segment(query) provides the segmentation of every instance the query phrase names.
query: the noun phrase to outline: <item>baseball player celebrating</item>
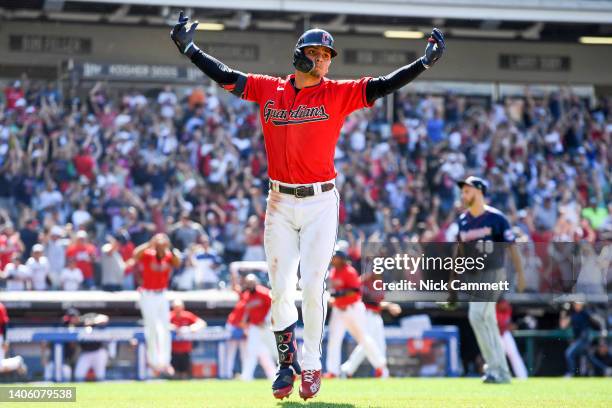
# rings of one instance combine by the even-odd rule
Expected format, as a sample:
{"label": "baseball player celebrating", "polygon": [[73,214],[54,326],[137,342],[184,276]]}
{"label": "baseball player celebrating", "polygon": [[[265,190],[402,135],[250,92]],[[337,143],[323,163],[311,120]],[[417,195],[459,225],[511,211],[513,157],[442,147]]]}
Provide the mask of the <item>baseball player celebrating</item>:
{"label": "baseball player celebrating", "polygon": [[[487,189],[487,184],[485,180],[471,175],[466,179],[457,183],[461,190],[462,201],[467,210],[460,215],[457,220],[458,228],[458,241],[462,243],[470,242],[475,243],[468,246],[463,245],[459,247],[467,255],[486,256],[487,262],[485,273],[489,276],[499,276],[499,272],[503,271],[506,247],[503,243],[514,243],[514,235],[507,219],[499,210],[485,204],[484,199]],[[496,301],[470,302],[468,316],[482,354],[486,364],[484,382],[493,384],[510,382],[510,374],[497,324],[496,313]],[[514,266],[517,273],[517,289],[520,293],[524,289],[525,281],[521,260],[516,246],[510,244],[509,248]],[[457,293],[451,291],[452,302]]]}
{"label": "baseball player celebrating", "polygon": [[[384,292],[379,290],[374,289],[374,282],[381,279],[379,275],[369,274],[362,276],[362,300],[365,306],[365,326],[375,342],[382,355],[386,357],[386,342],[383,319],[381,313],[384,309],[393,316],[398,316],[402,310],[400,306],[396,303],[384,301]],[[346,362],[341,365],[340,374],[343,377],[349,377],[353,376],[367,355],[365,349],[362,345],[358,344],[352,352]]]}
{"label": "baseball player celebrating", "polygon": [[241,379],[247,381],[252,380],[258,360],[266,375],[270,379],[274,377],[275,366],[272,356],[274,352],[274,340],[272,335],[269,330],[269,314],[271,306],[270,292],[268,288],[260,284],[258,278],[253,274],[248,274],[244,280],[244,285],[246,292],[243,320],[241,326],[245,328],[247,337],[246,350],[246,354],[242,368]]}
{"label": "baseball player celebrating", "polygon": [[327,369],[327,377],[337,377],[340,373],[341,347],[346,328],[363,349],[375,371],[375,377],[385,377],[389,375],[386,366],[386,359],[371,336],[365,330],[363,324],[366,320],[366,309],[361,297],[361,281],[358,273],[347,261],[348,256],[344,251],[337,249],[332,258],[332,268],[330,272],[330,280],[333,295],[332,300],[333,311],[329,324],[329,334],[326,365]]}
{"label": "baseball player celebrating", "polygon": [[[345,81],[330,80],[326,78],[332,59],[337,56],[332,35],[321,29],[308,30],[299,38],[293,52],[294,73],[284,78],[244,73],[234,70],[199,49],[193,39],[198,22],[188,25],[189,19],[181,14],[170,35],[181,53],[188,57],[199,69],[229,92],[246,100],[258,103],[268,162],[270,185],[266,214],[264,240],[272,298],[272,327],[275,332],[280,364],[272,389],[275,397],[281,399],[291,395],[296,374],[301,374],[300,396],[304,399],[312,398],[319,392],[321,381],[321,343],[326,312],[325,283],[327,269],[334,249],[337,230],[339,197],[334,184],[336,173],[334,166],[335,145],[346,117],[353,111],[372,106],[375,100],[401,88],[434,64],[443,54],[445,45],[442,33],[435,28],[428,42],[424,56],[386,76]],[[302,312],[304,327],[304,339],[301,364],[297,362],[294,330],[298,314],[294,303],[298,264],[300,269],[300,286],[302,290]]]}
{"label": "baseball player celebrating", "polygon": [[21,356],[17,356],[9,358],[5,358],[5,356],[8,352],[9,346],[7,339],[7,326],[9,322],[9,317],[5,307],[0,301],[0,374],[16,371],[21,377],[27,373],[27,367],[22,357]]}
{"label": "baseball player celebrating", "polygon": [[133,259],[141,265],[142,277],[140,307],[144,322],[144,329],[147,352],[147,359],[156,376],[163,374],[170,376],[174,376],[174,371],[171,365],[171,358],[170,309],[169,302],[165,295],[172,269],[180,266],[180,255],[176,249],[170,250],[170,241],[166,234],[161,233],[155,235],[150,241],[141,245],[134,250]]}

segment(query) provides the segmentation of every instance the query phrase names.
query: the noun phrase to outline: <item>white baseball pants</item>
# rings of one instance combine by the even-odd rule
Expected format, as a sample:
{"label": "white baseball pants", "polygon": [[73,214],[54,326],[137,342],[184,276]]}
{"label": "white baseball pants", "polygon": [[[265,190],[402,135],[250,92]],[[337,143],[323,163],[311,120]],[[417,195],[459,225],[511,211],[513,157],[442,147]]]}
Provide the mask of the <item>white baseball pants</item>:
{"label": "white baseball pants", "polygon": [[[298,265],[300,276],[299,284],[302,291],[302,312],[304,328],[301,365],[304,370],[321,370],[321,344],[327,307],[328,295],[324,289],[328,266],[334,250],[338,225],[339,195],[335,188],[310,197],[299,198],[271,190],[267,200],[264,241],[271,287],[272,308],[272,331],[281,331],[297,321],[298,313],[295,305]],[[315,191],[321,192],[320,182],[315,187]]]}
{"label": "white baseball pants", "polygon": [[2,334],[0,334],[0,373],[10,372],[15,371],[23,364],[23,359],[21,356],[17,356],[8,358],[5,358],[4,348],[3,347],[4,342],[4,338]]}
{"label": "white baseball pants", "polygon": [[512,368],[516,378],[524,379],[528,377],[527,369],[521,356],[518,350],[515,340],[510,331],[505,331],[501,338],[503,347],[505,352],[507,356],[510,361]]}
{"label": "white baseball pants", "polygon": [[106,366],[108,359],[108,351],[104,348],[100,348],[99,350],[87,352],[82,352],[79,357],[75,369],[75,381],[84,381],[90,368],[93,368],[97,381],[101,381],[105,379],[106,370]]}
{"label": "white baseball pants", "polygon": [[140,305],[144,323],[144,330],[146,345],[147,362],[153,369],[163,369],[170,365],[171,361],[171,343],[170,320],[170,305],[164,291],[152,291],[144,290],[141,292]]}
{"label": "white baseball pants", "polygon": [[[386,342],[384,330],[384,323],[380,314],[366,308],[365,317],[365,330],[371,336],[382,355],[386,357]],[[341,371],[352,376],[357,370],[366,357],[366,352],[364,347],[359,343],[352,352],[347,361],[341,365]]]}
{"label": "white baseball pants", "polygon": [[249,325],[247,331],[246,350],[246,354],[243,360],[241,379],[245,381],[253,380],[254,376],[254,372],[258,361],[264,370],[265,374],[268,379],[274,378],[276,369],[276,364],[272,358],[276,351],[276,347],[273,333],[267,326]]}
{"label": "white baseball pants", "polygon": [[366,320],[366,315],[364,303],[360,301],[352,304],[344,309],[334,308],[330,319],[326,361],[326,366],[327,372],[337,376],[340,374],[341,352],[342,342],[344,338],[345,331],[348,330],[349,334],[355,339],[374,368],[380,368],[386,366],[386,359],[374,340],[369,334],[371,331],[370,327],[366,329],[363,325]]}

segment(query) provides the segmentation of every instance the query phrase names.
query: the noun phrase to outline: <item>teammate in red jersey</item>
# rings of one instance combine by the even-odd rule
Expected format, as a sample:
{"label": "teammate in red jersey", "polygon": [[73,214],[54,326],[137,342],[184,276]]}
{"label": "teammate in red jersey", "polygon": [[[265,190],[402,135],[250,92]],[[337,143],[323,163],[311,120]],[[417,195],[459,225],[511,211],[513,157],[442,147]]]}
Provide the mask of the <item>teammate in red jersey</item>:
{"label": "teammate in red jersey", "polygon": [[[426,47],[425,56],[387,75],[376,78],[364,77],[358,80],[337,81],[326,78],[332,60],[337,54],[331,34],[321,29],[308,30],[299,39],[293,51],[294,74],[284,78],[244,73],[234,70],[199,49],[192,40],[198,22],[188,26],[189,19],[182,14],[170,34],[178,49],[209,77],[234,95],[259,104],[269,170],[270,186],[265,224],[264,243],[271,286],[272,308],[272,328],[275,332],[280,365],[272,388],[274,397],[281,399],[291,395],[296,374],[301,374],[300,396],[304,399],[312,398],[319,392],[321,381],[321,344],[327,304],[325,285],[327,268],[334,249],[338,222],[339,197],[335,185],[334,153],[340,130],[347,116],[353,111],[372,106],[376,99],[392,93],[410,82],[432,65],[443,55],[445,45],[442,33],[434,29]],[[304,340],[301,363],[296,360],[295,326],[298,316],[295,304],[298,264],[300,269],[300,286],[302,290],[302,312],[304,327]]]}
{"label": "teammate in red jersey", "polygon": [[244,280],[244,287],[246,293],[242,327],[244,327],[247,336],[246,347],[246,354],[241,376],[242,380],[252,380],[255,368],[258,360],[268,378],[273,378],[275,373],[275,364],[272,357],[275,349],[274,342],[274,338],[269,328],[269,317],[271,305],[270,290],[266,287],[260,284],[258,278],[253,274],[248,274]]}
{"label": "teammate in red jersey", "polygon": [[[196,332],[206,327],[206,322],[191,312],[187,311],[183,301],[179,299],[175,299],[172,303],[172,310],[170,316],[171,329],[175,330],[178,335]],[[171,364],[175,371],[176,377],[184,379],[191,377],[191,354],[193,346],[191,341],[185,340],[173,340],[172,346]]]}
{"label": "teammate in red jersey", "polygon": [[333,311],[329,324],[329,333],[326,364],[327,372],[327,377],[337,377],[340,373],[341,347],[346,329],[363,349],[375,371],[376,377],[384,377],[388,376],[385,356],[378,347],[364,324],[366,320],[366,312],[361,293],[361,282],[358,272],[347,262],[348,256],[344,251],[337,249],[332,259],[332,268],[330,272],[330,281],[332,288],[332,301]]}
{"label": "teammate in red jersey", "polygon": [[[386,342],[384,328],[384,323],[381,314],[383,310],[387,311],[391,316],[398,316],[402,311],[400,305],[392,302],[384,301],[384,292],[374,288],[374,282],[381,279],[379,275],[369,273],[361,277],[362,300],[366,308],[364,325],[368,333],[370,333],[382,355],[386,357]],[[346,362],[341,365],[340,370],[341,377],[351,377],[355,373],[366,356],[365,348],[358,344],[352,352]]]}
{"label": "teammate in red jersey", "polygon": [[144,322],[144,328],[147,351],[147,360],[155,376],[162,374],[169,376],[175,375],[171,363],[170,307],[165,293],[172,270],[180,265],[180,255],[177,250],[170,250],[170,241],[166,234],[159,233],[155,235],[150,241],[141,245],[134,250],[133,259],[141,265],[142,277],[140,307]]}
{"label": "teammate in red jersey", "polygon": [[9,348],[9,344],[7,340],[7,326],[9,322],[9,319],[7,311],[4,305],[0,301],[0,374],[16,371],[20,376],[24,376],[27,372],[27,368],[22,357],[21,356],[17,356],[9,358],[5,358]]}

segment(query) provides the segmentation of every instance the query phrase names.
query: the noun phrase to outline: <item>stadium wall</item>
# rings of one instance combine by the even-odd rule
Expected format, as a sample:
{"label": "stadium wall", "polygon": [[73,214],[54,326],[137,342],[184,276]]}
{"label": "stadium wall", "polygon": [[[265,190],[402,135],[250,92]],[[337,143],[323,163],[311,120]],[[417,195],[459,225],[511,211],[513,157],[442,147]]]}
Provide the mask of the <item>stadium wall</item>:
{"label": "stadium wall", "polygon": [[[0,28],[0,77],[6,77],[19,66],[27,66],[56,68],[61,62],[72,58],[76,62],[189,65],[186,59],[180,58],[168,35],[170,27],[150,28],[113,25],[92,25],[34,22],[4,22]],[[450,39],[444,63],[425,75],[428,79],[469,81],[571,84],[593,84],[609,90],[612,86],[612,76],[609,71],[612,61],[611,46],[587,46],[576,44],[558,43],[498,41],[494,42],[458,40]],[[210,51],[239,70],[283,75],[291,71],[291,52],[297,36],[287,33],[224,31],[220,32],[197,32],[197,40],[200,45],[213,47]],[[334,62],[331,77],[353,77],[384,74],[420,55],[424,46],[424,40],[395,40],[373,37],[337,35],[336,42],[340,55]]]}

